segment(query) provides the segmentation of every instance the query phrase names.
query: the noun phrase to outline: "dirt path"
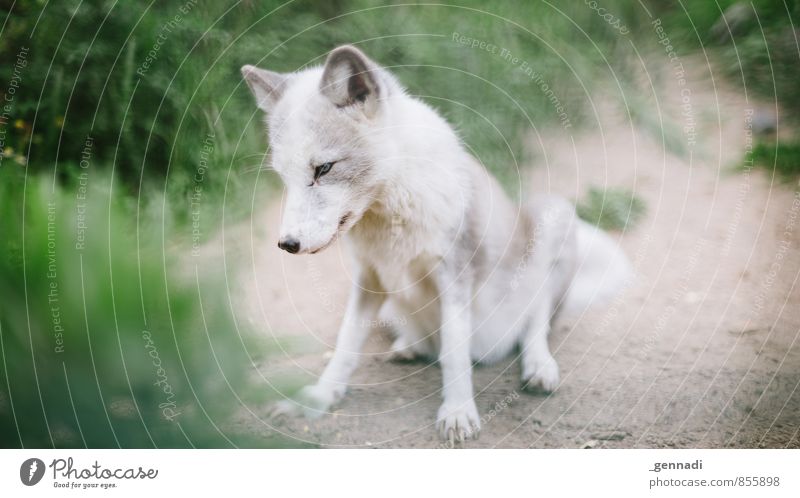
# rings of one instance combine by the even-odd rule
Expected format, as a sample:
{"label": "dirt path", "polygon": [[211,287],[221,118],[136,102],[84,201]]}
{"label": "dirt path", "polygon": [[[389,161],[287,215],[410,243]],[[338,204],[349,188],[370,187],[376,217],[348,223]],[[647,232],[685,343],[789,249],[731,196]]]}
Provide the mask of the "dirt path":
{"label": "dirt path", "polygon": [[[519,364],[512,360],[474,370],[477,404],[484,421],[480,440],[466,444],[472,447],[800,447],[800,250],[800,197],[795,195],[796,185],[779,183],[761,171],[730,173],[731,166],[742,157],[745,146],[745,102],[735,94],[706,85],[691,94],[699,116],[705,113],[691,158],[665,153],[660,141],[622,119],[605,119],[603,125],[572,140],[542,137],[546,147],[538,152],[548,161],[537,166],[528,182],[535,190],[556,192],[575,200],[593,185],[630,187],[647,202],[648,214],[631,232],[617,236],[636,267],[638,278],[610,307],[558,323],[550,339],[563,378],[555,394],[534,396],[518,391]],[[259,369],[265,375],[299,375],[309,382],[318,375],[329,357],[343,311],[350,275],[341,244],[315,256],[292,257],[275,248],[279,206],[274,204],[256,219],[255,262],[247,251],[242,290],[249,318],[268,334],[301,340],[294,351],[278,355]],[[386,330],[378,330],[370,339],[348,395],[331,417],[283,422],[274,429],[295,440],[324,446],[439,447],[433,424],[440,401],[440,372],[436,364],[390,364],[381,357],[391,344]],[[241,423],[252,431],[267,433],[266,407],[252,407],[255,416],[242,414]]]}

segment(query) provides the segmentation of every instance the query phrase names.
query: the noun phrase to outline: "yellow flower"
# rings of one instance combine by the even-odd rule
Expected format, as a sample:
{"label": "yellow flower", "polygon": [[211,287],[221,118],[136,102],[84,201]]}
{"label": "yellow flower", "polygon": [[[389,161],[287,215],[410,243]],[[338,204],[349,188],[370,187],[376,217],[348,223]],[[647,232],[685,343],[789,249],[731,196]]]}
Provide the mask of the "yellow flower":
{"label": "yellow flower", "polygon": [[14,149],[11,147],[5,147],[2,152],[4,156],[12,156],[14,152]]}
{"label": "yellow flower", "polygon": [[25,127],[25,121],[21,119],[17,119],[14,124],[15,128],[20,129],[24,129]]}

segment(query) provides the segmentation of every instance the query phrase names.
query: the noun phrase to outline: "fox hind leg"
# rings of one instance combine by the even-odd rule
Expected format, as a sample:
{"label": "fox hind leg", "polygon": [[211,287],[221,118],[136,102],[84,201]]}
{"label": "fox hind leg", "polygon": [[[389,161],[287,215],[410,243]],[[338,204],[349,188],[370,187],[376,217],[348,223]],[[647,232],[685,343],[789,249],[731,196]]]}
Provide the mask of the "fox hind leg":
{"label": "fox hind leg", "polygon": [[538,304],[531,314],[527,328],[523,333],[521,340],[522,388],[529,391],[542,391],[548,393],[555,390],[559,381],[559,373],[557,364],[549,349],[547,338],[553,314],[552,305],[549,300],[543,300],[548,302]]}
{"label": "fox hind leg", "polygon": [[435,351],[432,345],[432,338],[426,331],[424,325],[418,316],[391,302],[387,302],[386,306],[382,315],[382,321],[390,326],[395,337],[389,352],[388,360],[398,362],[408,362],[435,358]]}

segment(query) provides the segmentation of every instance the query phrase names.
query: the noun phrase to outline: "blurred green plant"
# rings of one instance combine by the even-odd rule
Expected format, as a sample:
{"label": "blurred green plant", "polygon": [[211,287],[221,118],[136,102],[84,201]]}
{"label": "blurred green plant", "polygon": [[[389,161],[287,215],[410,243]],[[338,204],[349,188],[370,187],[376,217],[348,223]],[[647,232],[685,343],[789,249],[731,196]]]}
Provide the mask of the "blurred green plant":
{"label": "blurred green plant", "polygon": [[629,190],[618,188],[601,189],[593,187],[588,192],[585,199],[577,203],[576,210],[579,217],[586,221],[606,230],[626,230],[631,228],[642,218],[646,211],[645,202]]}
{"label": "blurred green plant", "polygon": [[0,433],[1,447],[215,447],[280,445],[282,441],[238,433],[230,429],[229,419],[247,403],[264,403],[269,393],[265,382],[255,382],[253,364],[266,356],[265,338],[258,339],[238,321],[224,292],[224,274],[207,264],[198,271],[163,234],[169,233],[172,222],[169,214],[157,217],[156,210],[142,209],[134,219],[135,207],[125,196],[117,196],[110,181],[99,176],[68,189],[53,183],[52,177],[28,177],[0,169],[0,209],[3,213],[0,265]]}
{"label": "blurred green plant", "polygon": [[721,12],[717,12],[718,19],[708,32],[709,42],[717,48],[712,52],[723,72],[730,80],[740,84],[748,95],[779,102],[788,112],[782,118],[797,121],[796,114],[800,107],[800,62],[797,44],[798,32],[791,20],[800,17],[800,3],[795,1],[777,2],[770,0],[758,0],[754,2],[734,2],[726,9],[724,19]]}
{"label": "blurred green plant", "polygon": [[773,171],[784,180],[789,180],[795,178],[800,175],[800,143],[770,143],[761,141],[757,143],[753,148],[752,153],[752,160],[754,165],[762,167],[769,171]]}

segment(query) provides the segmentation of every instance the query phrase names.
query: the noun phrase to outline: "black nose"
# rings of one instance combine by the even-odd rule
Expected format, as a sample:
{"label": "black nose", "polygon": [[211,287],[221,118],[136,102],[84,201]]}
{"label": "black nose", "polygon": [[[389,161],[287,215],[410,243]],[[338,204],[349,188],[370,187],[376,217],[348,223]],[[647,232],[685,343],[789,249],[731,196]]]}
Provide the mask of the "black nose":
{"label": "black nose", "polygon": [[295,239],[291,238],[287,238],[279,241],[278,243],[278,247],[288,252],[293,254],[297,253],[300,249],[300,242]]}

